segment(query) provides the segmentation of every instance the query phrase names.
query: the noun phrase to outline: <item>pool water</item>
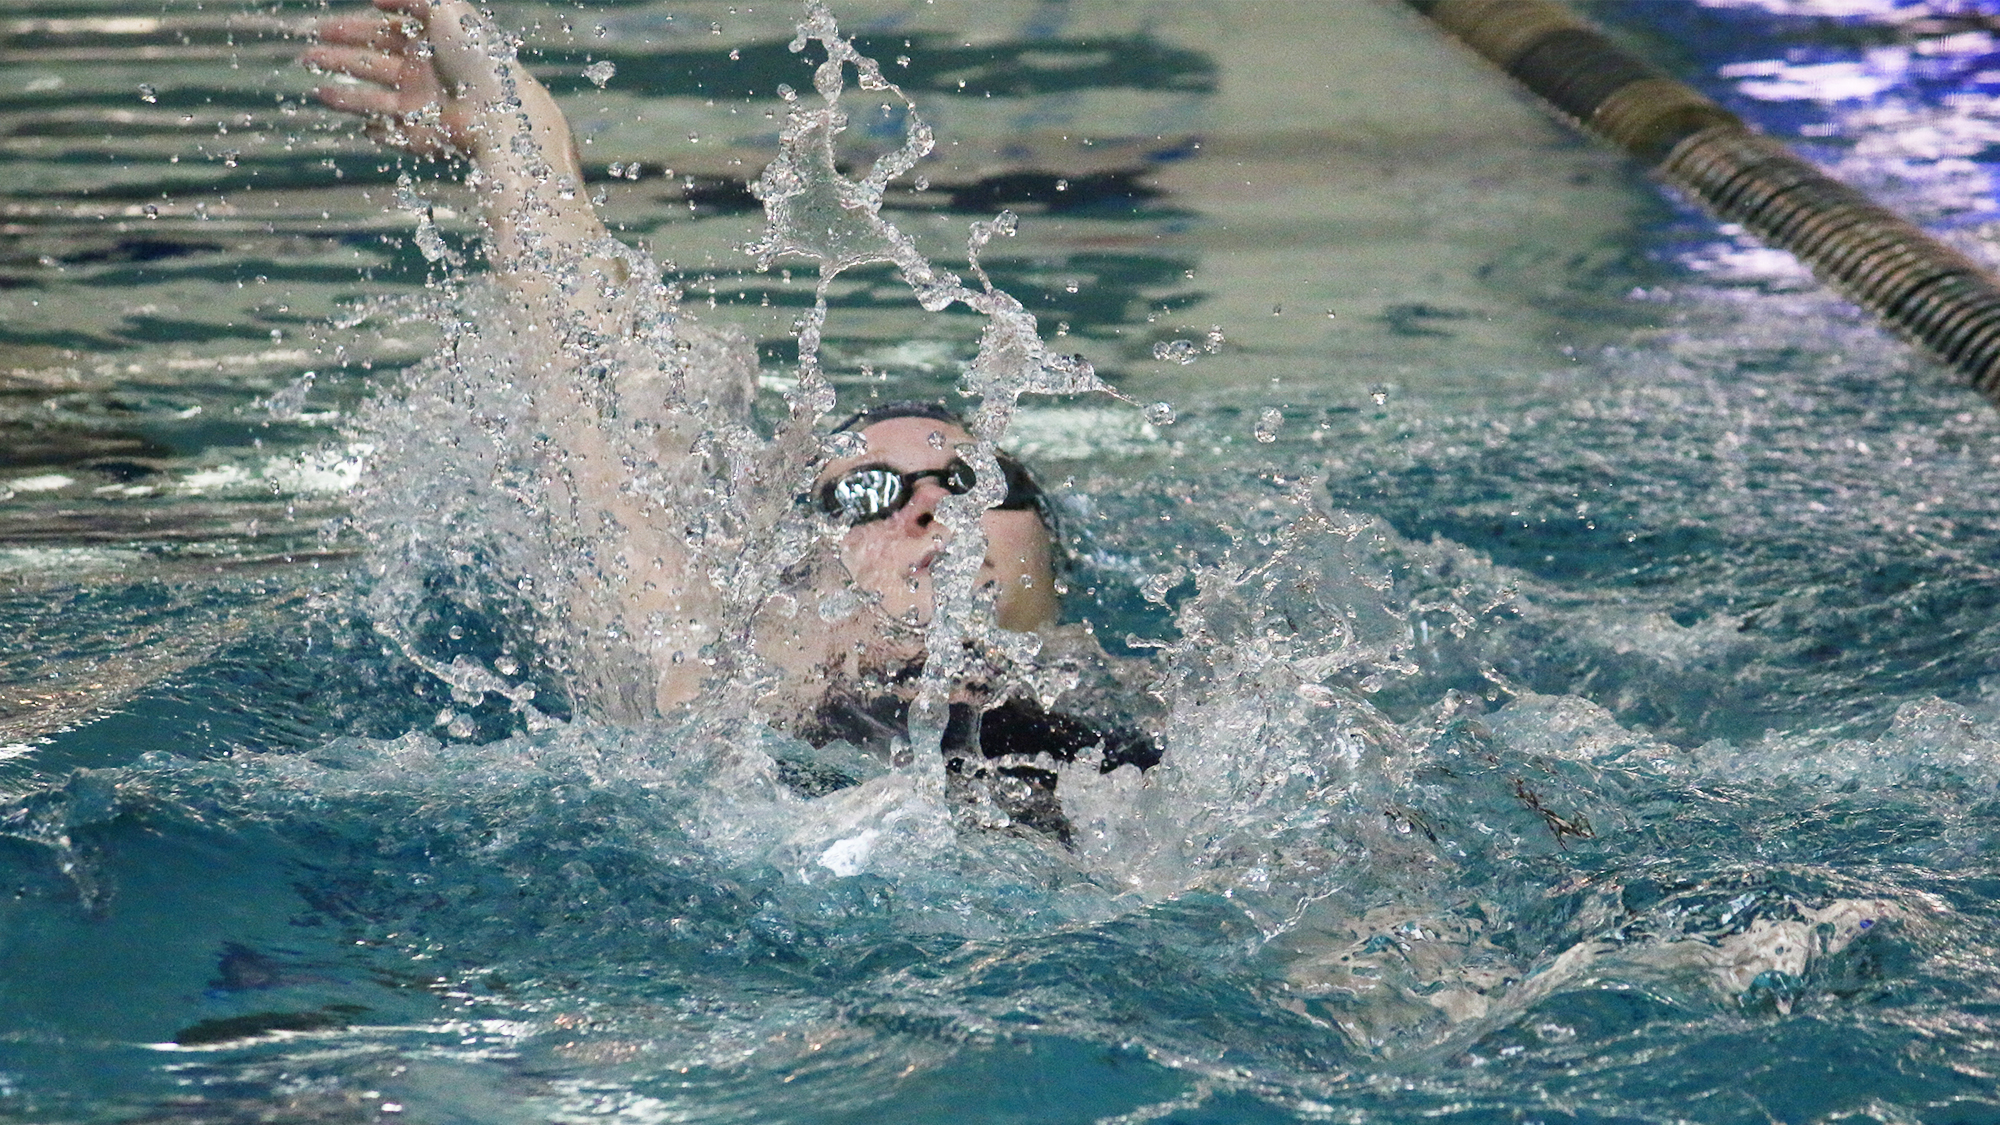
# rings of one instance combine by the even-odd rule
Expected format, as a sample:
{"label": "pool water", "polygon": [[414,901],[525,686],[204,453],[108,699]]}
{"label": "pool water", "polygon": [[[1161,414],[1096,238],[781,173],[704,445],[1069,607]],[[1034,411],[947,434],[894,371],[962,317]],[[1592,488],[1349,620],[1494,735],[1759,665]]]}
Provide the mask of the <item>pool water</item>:
{"label": "pool water", "polygon": [[[1063,489],[1075,568],[1068,608],[1111,650],[1149,660],[1167,760],[1153,771],[1063,777],[1075,846],[965,824],[923,768],[862,768],[861,784],[807,799],[776,779],[809,750],[723,701],[651,722],[580,715],[491,581],[505,570],[448,507],[426,568],[384,550],[382,463],[445,482],[474,431],[442,422],[432,462],[386,404],[472,394],[434,365],[472,229],[448,169],[387,158],[302,99],[293,36],[317,5],[23,0],[0,15],[6,253],[0,257],[0,631],[0,941],[0,1119],[26,1121],[1177,1121],[1973,1122],[1995,1119],[2000,754],[1993,409],[1776,256],[1668,198],[1612,155],[1577,140],[1396,4],[843,3],[836,14],[935,128],[939,146],[882,210],[937,264],[959,269],[970,223],[1019,213],[981,261],[1045,334],[1131,398],[1026,396],[1005,441]],[[814,284],[810,262],[753,263],[764,217],[746,188],[778,150],[781,82],[809,91],[789,4],[500,4],[572,119],[606,217],[658,260],[695,318],[744,330],[763,357],[759,416],[781,417]],[[1651,58],[1988,262],[2000,49],[1978,4],[1663,0],[1588,9]],[[924,311],[888,268],[860,266],[836,280],[820,359],[843,404],[950,392],[979,343],[980,316]],[[902,143],[905,110],[848,90],[854,162]],[[506,681],[514,697],[445,682],[458,657]]]}

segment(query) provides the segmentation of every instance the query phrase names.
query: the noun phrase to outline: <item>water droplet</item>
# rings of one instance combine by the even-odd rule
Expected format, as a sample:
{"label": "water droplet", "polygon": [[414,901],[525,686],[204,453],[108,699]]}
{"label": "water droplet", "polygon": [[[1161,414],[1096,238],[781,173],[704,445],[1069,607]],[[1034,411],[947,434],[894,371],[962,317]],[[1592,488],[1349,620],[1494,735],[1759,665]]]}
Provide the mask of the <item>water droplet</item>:
{"label": "water droplet", "polygon": [[894,61],[897,66],[907,68],[911,63],[911,58],[907,55],[897,55]]}
{"label": "water droplet", "polygon": [[447,632],[448,637],[452,640],[462,640],[465,634],[463,627],[454,625]]}
{"label": "water droplet", "polygon": [[1185,365],[1193,364],[1198,357],[1198,349],[1193,342],[1181,339],[1157,342],[1152,349],[1153,358],[1160,361],[1170,361]]}
{"label": "water droplet", "polygon": [[601,60],[583,69],[583,76],[599,88],[603,88],[616,75],[616,66],[611,60]]}
{"label": "water droplet", "polygon": [[1079,292],[1080,284],[1076,279],[1065,280],[1063,287],[1065,292],[1073,294]]}
{"label": "water droplet", "polygon": [[1388,395],[1388,388],[1384,386],[1378,385],[1370,388],[1369,395],[1378,406],[1384,404]]}
{"label": "water droplet", "polygon": [[316,371],[306,371],[297,379],[271,396],[265,403],[266,409],[273,419],[282,420],[297,419],[302,413],[316,377]]}
{"label": "water droplet", "polygon": [[859,456],[868,449],[868,442],[864,435],[855,431],[844,431],[827,436],[821,446],[829,458],[843,458]]}
{"label": "water droplet", "polygon": [[1171,403],[1164,401],[1157,401],[1144,408],[1144,417],[1149,424],[1160,426],[1173,424],[1176,420],[1177,414]]}
{"label": "water droplet", "polygon": [[1220,326],[1212,326],[1205,335],[1203,350],[1210,355],[1219,353],[1225,340],[1224,334]]}
{"label": "water droplet", "polygon": [[1067,179],[1058,178],[1055,184],[1055,190],[1059,192],[1067,192],[1069,185]]}
{"label": "water droplet", "polygon": [[946,444],[945,437],[942,431],[933,429],[927,437],[927,441],[931,448],[940,450],[944,448]]}
{"label": "water droplet", "polygon": [[141,83],[138,87],[139,96],[141,101],[150,104],[157,104],[157,89],[150,84]]}
{"label": "water droplet", "polygon": [[1260,443],[1270,444],[1276,441],[1283,422],[1282,412],[1274,407],[1267,407],[1261,412],[1253,433],[1254,439]]}
{"label": "water droplet", "polygon": [[728,52],[728,58],[732,61],[740,61],[740,50],[733,48]]}
{"label": "water droplet", "polygon": [[832,623],[849,618],[861,607],[860,596],[850,588],[831,592],[821,599],[817,608],[818,615],[823,622]]}
{"label": "water droplet", "polygon": [[776,92],[781,99],[787,102],[791,102],[796,101],[798,94],[789,84],[781,83],[776,88]]}
{"label": "water droplet", "polygon": [[1272,316],[1278,316],[1282,315],[1283,309],[1283,304],[1274,304],[1272,311]]}
{"label": "water droplet", "polygon": [[512,656],[502,655],[495,660],[495,669],[503,675],[514,675],[519,671],[520,665]]}
{"label": "water droplet", "polygon": [[1176,566],[1164,573],[1152,576],[1141,583],[1140,588],[1142,596],[1146,601],[1156,604],[1165,604],[1165,595],[1185,578],[1187,572],[1184,567]]}
{"label": "water droplet", "polygon": [[414,234],[414,240],[419,250],[427,261],[435,262],[444,260],[450,256],[450,250],[427,213],[419,216],[418,224]]}
{"label": "water droplet", "polygon": [[148,219],[157,219],[159,216],[159,209],[157,205],[151,204],[146,204],[143,208],[143,212]]}

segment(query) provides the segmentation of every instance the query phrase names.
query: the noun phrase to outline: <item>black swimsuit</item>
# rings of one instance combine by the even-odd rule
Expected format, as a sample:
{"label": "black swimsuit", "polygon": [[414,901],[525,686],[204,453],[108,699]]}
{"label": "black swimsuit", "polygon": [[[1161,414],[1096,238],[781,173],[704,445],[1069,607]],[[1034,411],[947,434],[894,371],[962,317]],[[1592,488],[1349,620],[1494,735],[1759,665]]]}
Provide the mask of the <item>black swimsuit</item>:
{"label": "black swimsuit", "polygon": [[[1108,772],[1128,763],[1143,771],[1160,761],[1161,752],[1150,737],[1125,727],[1101,728],[1072,715],[1047,711],[1031,699],[1011,698],[981,713],[970,704],[951,704],[941,744],[953,789],[968,797],[977,785],[1012,822],[1069,841],[1072,829],[1056,794],[1057,773],[1021,761],[1045,754],[1057,762],[1070,762],[1093,748],[1100,750],[1099,772]],[[894,740],[907,737],[908,700],[890,694],[869,699],[833,698],[823,703],[804,739],[817,747],[839,739],[863,748],[885,751]],[[854,779],[796,769],[788,771],[781,762],[780,776],[795,789],[812,797],[853,783]]]}

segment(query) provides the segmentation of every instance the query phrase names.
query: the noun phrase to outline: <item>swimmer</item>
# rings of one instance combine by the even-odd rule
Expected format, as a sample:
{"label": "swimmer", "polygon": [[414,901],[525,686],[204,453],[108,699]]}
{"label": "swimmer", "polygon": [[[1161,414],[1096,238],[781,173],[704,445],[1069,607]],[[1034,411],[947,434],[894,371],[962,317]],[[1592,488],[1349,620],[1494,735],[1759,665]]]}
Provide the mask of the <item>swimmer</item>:
{"label": "swimmer", "polygon": [[[618,585],[625,622],[645,622],[658,683],[654,706],[663,712],[698,698],[710,671],[699,661],[678,658],[724,640],[724,598],[663,512],[623,485],[627,471],[562,366],[576,360],[549,342],[580,330],[610,339],[631,332],[631,315],[613,296],[632,278],[585,194],[581,162],[570,130],[553,98],[514,58],[512,43],[465,0],[373,0],[374,9],[328,16],[301,62],[336,79],[313,91],[327,107],[362,117],[370,138],[414,155],[469,160],[468,184],[478,197],[491,276],[529,316],[548,324],[530,367],[543,420],[563,452],[563,485],[621,535],[611,547],[613,568],[634,578]],[[803,500],[843,528],[838,554],[845,580],[874,602],[874,610],[837,629],[812,621],[752,627],[752,645],[785,681],[766,695],[781,723],[814,742],[842,739],[863,746],[891,741],[905,719],[923,657],[921,634],[935,607],[932,566],[952,537],[937,511],[944,498],[972,490],[976,476],[957,450],[975,441],[960,418],[939,403],[896,403],[862,412],[839,427],[861,434],[865,450],[830,461]],[[1012,791],[1016,821],[1062,833],[1052,773],[1014,761],[1041,752],[1063,762],[1096,747],[1101,767],[1150,766],[1159,756],[1149,738],[1118,726],[1103,729],[978,683],[956,687],[944,743],[954,771]],[[999,629],[1044,635],[1043,653],[1108,661],[1092,640],[1058,628],[1054,511],[1026,469],[1002,455],[1007,494],[979,518],[987,546],[977,583],[992,592]],[[594,282],[563,285],[564,274]]]}

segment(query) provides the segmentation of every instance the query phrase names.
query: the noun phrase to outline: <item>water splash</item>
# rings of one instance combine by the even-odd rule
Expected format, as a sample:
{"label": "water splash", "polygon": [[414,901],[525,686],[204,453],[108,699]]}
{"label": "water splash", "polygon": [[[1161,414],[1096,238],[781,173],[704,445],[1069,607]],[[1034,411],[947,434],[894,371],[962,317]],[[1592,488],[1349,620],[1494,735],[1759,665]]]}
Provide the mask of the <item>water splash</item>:
{"label": "water splash", "polygon": [[[563,694],[608,717],[653,714],[656,677],[673,663],[705,659],[723,675],[735,670],[729,649],[703,651],[698,631],[638,614],[633,593],[667,557],[692,557],[717,589],[740,589],[747,600],[769,592],[772,553],[734,548],[771,520],[775,502],[746,486],[762,477],[763,443],[747,425],[756,364],[740,335],[710,330],[684,315],[649,259],[618,243],[592,247],[628,281],[607,295],[629,330],[615,339],[583,332],[550,341],[546,317],[485,284],[450,283],[437,300],[399,314],[440,320],[448,334],[442,352],[414,369],[399,394],[378,398],[357,416],[356,427],[378,445],[376,471],[358,494],[355,516],[374,558],[367,613],[396,646],[411,645],[459,612],[502,623],[511,651],[538,653]],[[623,519],[587,500],[577,476],[620,464],[628,475],[617,487]],[[435,653],[442,667],[479,657],[462,650]]]}
{"label": "water splash", "polygon": [[[1327,384],[1363,406],[1352,416],[1293,401],[1279,448],[1250,444],[1251,411],[1188,404],[1173,440],[1096,473],[1067,514],[1110,547],[1080,562],[1162,622],[1150,632],[1170,756],[1145,778],[1072,769],[1062,780],[1079,854],[957,821],[915,778],[833,747],[810,753],[728,699],[704,703],[700,725],[583,723],[529,733],[508,691],[562,715],[562,676],[534,669],[533,632],[568,626],[575,603],[548,596],[567,575],[616,579],[580,517],[536,514],[574,537],[524,528],[523,550],[565,555],[521,590],[487,535],[449,505],[554,504],[563,456],[510,410],[502,375],[410,425],[410,460],[446,507],[374,505],[392,563],[406,538],[430,562],[392,636],[356,629],[361,647],[269,655],[359,693],[406,694],[402,641],[443,685],[398,731],[456,712],[434,736],[333,740],[344,717],[322,710],[303,743],[200,762],[242,736],[188,733],[238,702],[267,735],[299,681],[236,675],[245,669],[161,645],[210,646],[183,614],[145,619],[144,597],[82,599],[7,620],[36,644],[15,657],[15,711],[55,734],[68,761],[128,767],[41,775],[0,810],[13,980],[1,1101],[36,1120],[103,1117],[106,1108],[208,1119],[378,1116],[384,1101],[423,1118],[824,1116],[828,1106],[895,1119],[969,1104],[991,1116],[1090,1119],[1536,1116],[1554,1102],[1633,1120],[1681,1120],[1692,1103],[1748,1119],[1910,1118],[1991,1103],[1992,1037],[1995,698],[1975,681],[1988,670],[1976,484],[1992,438],[1936,380],[1921,409],[1852,390],[1898,360],[1805,302],[1739,322],[1694,321],[1669,342],[1697,372],[1616,362],[1608,390],[1467,410],[1413,386]],[[128,641],[142,659],[198,663],[189,708],[70,733],[53,689],[102,705]],[[1411,537],[1328,508],[1312,514],[1252,467],[1319,436],[1336,495],[1364,497]],[[811,800],[772,783],[775,772],[819,762],[859,783]],[[527,442],[509,497],[480,462],[489,427]],[[152,1088],[51,1107],[48,1091],[143,1071]],[[280,967],[260,983],[215,970],[214,952],[240,941]],[[614,362],[600,391],[628,423],[652,403]],[[419,377],[484,362],[495,315]],[[848,589],[795,608],[823,625],[865,610]],[[730,545],[734,500],[697,514],[717,557]],[[463,735],[472,712],[512,719],[513,737]],[[27,477],[66,501],[91,487],[80,474]],[[1859,424],[1860,449],[1825,454],[1826,434]],[[229,630],[258,639],[287,628],[251,613]],[[1741,361],[1745,339],[1805,356]],[[51,647],[55,627],[110,636]],[[672,341],[708,338],[682,315]]]}
{"label": "water splash", "polygon": [[[722,637],[697,646],[674,623],[634,619],[619,591],[643,580],[648,556],[622,557],[615,543],[635,526],[580,502],[570,474],[583,470],[552,433],[547,406],[532,394],[550,352],[536,325],[490,289],[461,285],[430,309],[451,311],[452,338],[404,396],[379,402],[366,422],[393,464],[422,467],[364,494],[361,518],[376,546],[371,611],[388,645],[448,684],[460,705],[497,695],[533,726],[550,696],[568,692],[601,716],[648,718],[660,668],[698,661],[716,687],[683,737],[765,720],[758,703],[779,673],[759,653],[760,626],[836,631],[866,609],[849,585],[813,585],[835,567],[827,530],[800,516],[789,498],[824,457],[852,453],[853,434],[823,441],[814,428],[834,400],[818,354],[832,279],[862,264],[893,264],[927,310],[961,303],[988,318],[963,388],[979,398],[967,460],[988,465],[1020,393],[1110,391],[1083,361],[1049,352],[1031,315],[991,281],[979,257],[1017,224],[1010,212],[971,226],[966,257],[974,285],[935,267],[880,213],[885,188],[930,152],[931,134],[907,101],[905,143],[855,180],[834,168],[848,66],[868,91],[903,96],[814,3],[793,46],[827,51],[815,74],[816,105],[793,98],[780,154],[757,184],[770,218],[759,261],[803,255],[821,270],[814,306],[800,324],[799,376],[780,432],[766,441],[743,421],[756,367],[741,339],[700,326],[643,256],[613,242],[591,248],[624,331],[614,338],[579,330],[554,343],[569,395],[629,477],[621,490],[668,548],[693,558],[724,599]],[[1384,894],[1420,897],[1455,868],[1448,804],[1426,800],[1416,763],[1472,704],[1452,692],[1412,723],[1394,723],[1369,700],[1419,672],[1413,659],[1434,619],[1462,632],[1503,599],[1444,579],[1448,558],[1415,584],[1387,573],[1395,556],[1420,554],[1377,523],[1324,507],[1316,482],[1297,481],[1286,513],[1193,570],[1196,595],[1181,602],[1151,690],[1165,707],[1166,764],[1146,777],[1064,770],[1065,807],[1079,827],[1076,863],[1140,903],[1203,889],[1227,895],[1267,942],[1327,918],[1314,903]],[[1087,660],[995,627],[976,581],[980,512],[998,498],[999,472],[940,512],[958,534],[940,565],[912,744],[935,743],[951,685],[970,669],[1011,664],[1048,704],[1090,679]],[[914,769],[870,776],[811,807],[836,827],[799,844],[786,869],[800,883],[904,870],[951,834],[932,754],[913,753]],[[1618,817],[1568,808],[1543,789],[1489,777],[1489,827],[1503,810],[1563,849]],[[439,647],[454,607],[496,622],[488,654]],[[559,693],[497,670],[527,648],[549,654]],[[717,810],[714,832],[763,832],[793,812],[764,810],[734,823]],[[570,287],[591,276],[571,262],[556,264]],[[1268,410],[1257,437],[1276,439],[1277,410]]]}
{"label": "water splash", "polygon": [[[1127,684],[1085,645],[998,629],[977,572],[985,551],[979,515],[1002,497],[995,450],[1022,393],[1115,393],[1079,358],[1050,352],[1033,315],[991,281],[980,256],[1019,222],[1009,211],[971,225],[966,252],[972,284],[933,265],[881,212],[885,188],[929,153],[933,138],[910,101],[840,34],[824,4],[811,3],[792,47],[826,50],[815,76],[816,103],[793,97],[778,155],[756,186],[769,215],[759,263],[802,255],[820,269],[814,306],[799,325],[799,367],[786,421],[765,441],[744,420],[755,366],[741,340],[700,326],[643,256],[614,242],[588,248],[590,262],[551,261],[564,288],[601,284],[619,334],[572,326],[547,341],[547,316],[481,285],[455,285],[429,310],[450,312],[448,344],[400,397],[379,401],[364,423],[400,472],[365,493],[360,517],[376,547],[370,613],[387,645],[447,684],[462,707],[497,695],[532,728],[547,724],[547,700],[568,695],[591,713],[630,720],[654,714],[650,690],[665,667],[699,661],[711,689],[698,708],[710,721],[761,724],[786,669],[773,666],[770,643],[814,632],[840,637],[867,620],[866,599],[837,576],[836,535],[789,503],[826,457],[853,454],[859,435],[820,436],[815,427],[834,399],[819,356],[831,281],[861,264],[893,264],[929,311],[962,303],[987,319],[961,388],[979,401],[961,457],[985,467],[973,492],[940,505],[953,541],[933,569],[937,605],[923,636],[926,661],[912,712],[909,767],[822,799],[843,828],[791,868],[799,880],[880,872],[915,825],[946,832],[938,744],[949,694],[970,674],[1029,691],[1047,707],[1076,696],[1163,700],[1169,763],[1149,777],[1066,768],[1062,784],[1086,867],[1144,901],[1206,886],[1235,896],[1268,936],[1297,924],[1302,904],[1339,893],[1381,856],[1410,850],[1379,814],[1411,747],[1363,697],[1409,670],[1409,622],[1356,544],[1383,530],[1315,502],[1311,483],[1300,481],[1275,532],[1195,571],[1196,596],[1179,607],[1180,638],[1163,651],[1164,678]],[[670,551],[693,560],[722,600],[720,637],[698,647],[676,623],[636,619],[621,597]],[[905,141],[855,180],[835,168],[847,67],[863,89],[904,99]],[[600,443],[622,471],[630,509],[596,510],[574,479],[592,468],[575,454],[581,442]],[[546,654],[558,691],[496,670],[535,649]],[[444,627],[459,610],[494,622],[484,655]],[[1219,351],[1223,334],[1211,328],[1202,350]],[[1156,403],[1148,417],[1171,422],[1172,408]]]}
{"label": "water splash", "polygon": [[[925,636],[926,665],[911,716],[917,746],[935,746],[943,731],[945,699],[982,652],[999,652],[1016,661],[1034,656],[1034,641],[993,627],[989,593],[978,590],[978,572],[987,547],[978,516],[1000,501],[1002,479],[995,453],[1020,395],[1103,393],[1129,401],[1100,379],[1082,356],[1054,353],[1040,336],[1037,319],[1009,294],[994,285],[978,259],[995,237],[1012,237],[1019,221],[1010,210],[970,226],[966,265],[979,287],[969,287],[956,274],[934,267],[912,240],[880,214],[888,184],[911,170],[935,148],[933,133],[910,98],[840,32],[831,11],[821,0],[807,0],[806,15],[788,49],[796,53],[817,42],[827,55],[814,71],[817,106],[786,91],[789,107],[777,157],[752,188],[766,208],[767,230],[753,249],[761,270],[782,256],[806,257],[818,265],[815,304],[798,325],[799,367],[797,386],[788,396],[793,427],[806,426],[832,407],[835,395],[818,359],[830,285],[842,272],[864,264],[893,264],[925,310],[938,313],[958,302],[988,318],[976,353],[962,375],[960,390],[980,403],[967,422],[977,446],[960,451],[982,482],[972,493],[941,502],[938,516],[954,535],[932,569],[936,606]],[[861,89],[898,98],[904,111],[904,143],[875,160],[864,177],[852,180],[837,171],[836,143],[849,121],[840,101],[851,66]]]}
{"label": "water splash", "polygon": [[1262,444],[1270,444],[1276,442],[1284,421],[1283,413],[1277,407],[1266,407],[1260,412],[1253,431],[1254,440]]}

